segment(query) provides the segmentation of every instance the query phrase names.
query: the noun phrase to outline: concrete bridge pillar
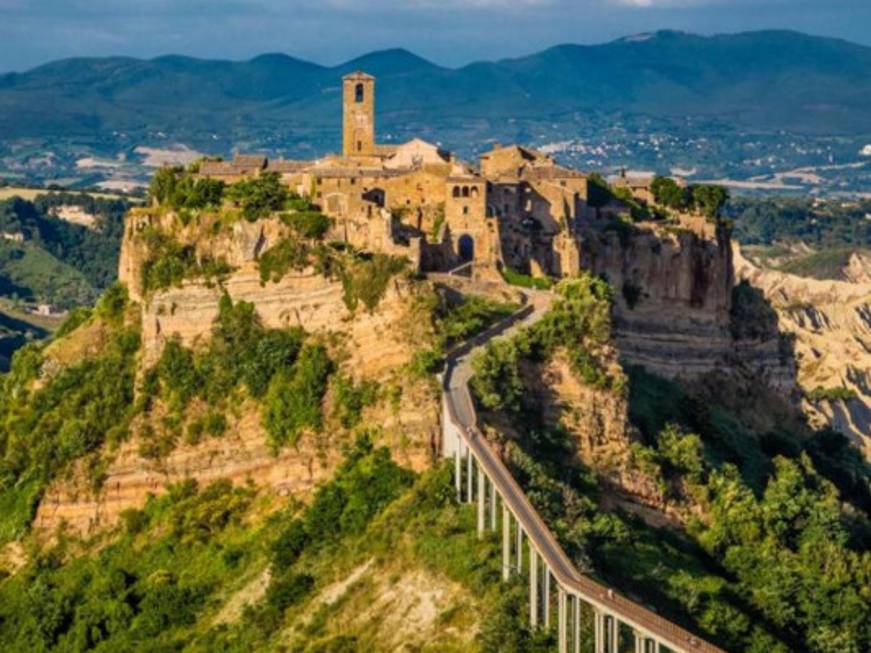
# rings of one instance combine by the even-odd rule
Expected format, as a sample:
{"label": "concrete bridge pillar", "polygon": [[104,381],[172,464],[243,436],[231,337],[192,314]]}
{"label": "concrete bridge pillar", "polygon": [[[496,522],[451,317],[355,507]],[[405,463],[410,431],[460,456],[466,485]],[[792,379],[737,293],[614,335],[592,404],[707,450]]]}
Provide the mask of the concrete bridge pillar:
{"label": "concrete bridge pillar", "polygon": [[606,649],[605,630],[605,614],[598,609],[594,609],[594,653],[608,653]]}
{"label": "concrete bridge pillar", "polygon": [[558,647],[559,653],[568,653],[568,634],[567,630],[568,614],[567,596],[562,587],[558,585],[557,590],[557,607],[558,613],[557,617],[558,637]]}
{"label": "concrete bridge pillar", "polygon": [[462,475],[461,452],[461,446],[457,446],[454,451],[454,471],[456,494],[458,503],[462,503]]}
{"label": "concrete bridge pillar", "polygon": [[529,547],[530,571],[529,575],[530,583],[529,587],[530,601],[530,624],[533,629],[538,626],[538,557],[531,540],[529,540]]}
{"label": "concrete bridge pillar", "polygon": [[659,644],[652,638],[647,637],[642,633],[638,631],[634,631],[635,645],[635,653],[659,653]]}
{"label": "concrete bridge pillar", "polygon": [[497,529],[497,502],[498,494],[495,485],[491,480],[490,484],[490,528],[494,533]]}
{"label": "concrete bridge pillar", "polygon": [[616,616],[610,615],[605,617],[606,625],[606,632],[608,633],[609,645],[609,653],[619,653],[619,622]]}
{"label": "concrete bridge pillar", "polygon": [[509,581],[511,570],[510,547],[510,527],[511,529],[510,513],[503,499],[502,512],[502,567],[503,581]]}
{"label": "concrete bridge pillar", "polygon": [[467,484],[466,491],[467,489],[467,502],[472,504],[473,496],[473,457],[471,451],[467,445],[466,450],[467,454],[466,459],[467,474],[466,478]]}
{"label": "concrete bridge pillar", "polygon": [[544,614],[544,624],[546,629],[550,628],[551,624],[551,573],[549,567],[545,566],[544,571],[544,585],[543,592]]}
{"label": "concrete bridge pillar", "polygon": [[478,465],[477,476],[478,486],[477,490],[478,494],[477,501],[477,530],[479,539],[483,537],[485,525],[485,510],[486,478],[480,464]]}
{"label": "concrete bridge pillar", "polygon": [[581,618],[581,597],[576,595],[573,598],[573,629],[573,653],[581,653],[581,642],[580,638],[581,634],[580,622]]}

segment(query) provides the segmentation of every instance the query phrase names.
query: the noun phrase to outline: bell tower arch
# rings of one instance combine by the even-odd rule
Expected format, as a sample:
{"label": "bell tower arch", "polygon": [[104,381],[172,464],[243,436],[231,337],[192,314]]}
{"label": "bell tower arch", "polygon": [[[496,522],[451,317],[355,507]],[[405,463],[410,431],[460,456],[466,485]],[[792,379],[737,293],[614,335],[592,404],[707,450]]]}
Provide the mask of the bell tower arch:
{"label": "bell tower arch", "polygon": [[344,157],[365,156],[371,156],[375,154],[375,77],[359,71],[345,76],[343,80],[343,153]]}

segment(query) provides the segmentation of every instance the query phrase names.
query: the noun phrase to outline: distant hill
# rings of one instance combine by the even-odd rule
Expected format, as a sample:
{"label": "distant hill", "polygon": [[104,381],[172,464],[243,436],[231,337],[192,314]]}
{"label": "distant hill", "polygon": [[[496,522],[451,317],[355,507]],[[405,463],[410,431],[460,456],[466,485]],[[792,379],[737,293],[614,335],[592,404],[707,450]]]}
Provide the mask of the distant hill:
{"label": "distant hill", "polygon": [[665,31],[592,46],[562,45],[522,58],[476,63],[456,69],[440,67],[404,50],[377,51],[337,67],[325,67],[281,54],[265,54],[245,62],[201,60],[177,55],[148,60],[120,57],[59,60],[22,73],[0,75],[0,133],[6,139],[35,136],[92,137],[114,132],[142,134],[161,132],[188,143],[243,142],[253,129],[274,129],[278,143],[292,131],[316,142],[338,142],[339,76],[360,67],[379,77],[378,113],[381,129],[387,132],[416,124],[434,126],[473,120],[496,122],[514,118],[556,119],[591,111],[619,112],[665,118],[693,116],[719,119],[733,125],[763,129],[778,128],[813,134],[871,133],[871,49],[844,41],[782,31],[765,31],[708,37]]}
{"label": "distant hill", "polygon": [[[94,198],[82,194],[59,193],[40,196],[32,201],[16,198],[0,201],[0,234],[21,234],[23,241],[0,239],[0,297],[13,297],[30,302],[51,304],[65,309],[92,303],[100,292],[116,279],[120,241],[123,233],[123,216],[129,206],[125,201]],[[96,223],[93,229],[65,221],[55,215],[56,208],[77,206],[95,217]]]}

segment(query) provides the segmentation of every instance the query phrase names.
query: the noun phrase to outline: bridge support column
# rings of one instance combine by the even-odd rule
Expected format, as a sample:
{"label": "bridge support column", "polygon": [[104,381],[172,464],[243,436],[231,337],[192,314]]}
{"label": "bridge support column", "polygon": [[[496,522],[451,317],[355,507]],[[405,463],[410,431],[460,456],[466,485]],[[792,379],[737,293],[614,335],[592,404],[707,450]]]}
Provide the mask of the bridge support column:
{"label": "bridge support column", "polygon": [[529,578],[530,582],[529,586],[530,602],[530,625],[534,630],[538,625],[538,559],[537,554],[530,539],[529,544],[529,554],[530,567]]}
{"label": "bridge support column", "polygon": [[473,497],[473,457],[470,448],[466,445],[466,462],[467,472],[466,479],[467,485],[466,489],[467,493],[467,503],[472,503]]}
{"label": "bridge support column", "polygon": [[581,601],[580,596],[575,595],[573,602],[574,607],[573,612],[573,653],[581,653],[581,642],[580,638],[581,632],[580,624],[581,616]]}
{"label": "bridge support column", "polygon": [[609,626],[608,630],[610,634],[610,644],[609,653],[619,653],[619,622],[616,616],[612,615],[605,618]]}
{"label": "bridge support column", "polygon": [[638,631],[634,631],[635,647],[635,653],[652,653],[650,650],[653,640],[648,638]]}
{"label": "bridge support column", "polygon": [[516,554],[517,558],[516,567],[518,574],[522,573],[523,565],[523,532],[522,525],[518,519],[516,522]]}
{"label": "bridge support column", "polygon": [[557,604],[558,614],[557,618],[558,630],[558,647],[559,653],[568,653],[567,631],[568,611],[566,594],[562,587],[558,586],[557,591]]}
{"label": "bridge support column", "polygon": [[462,441],[459,441],[454,451],[454,469],[455,485],[458,503],[462,503],[462,470],[461,457]]}
{"label": "bridge support column", "polygon": [[544,614],[544,624],[546,629],[551,627],[551,593],[550,589],[551,579],[551,573],[549,567],[545,566],[544,569],[544,587],[543,592]]}
{"label": "bridge support column", "polygon": [[497,502],[498,496],[495,485],[491,480],[490,487],[491,492],[490,495],[490,528],[494,533],[497,529]]}
{"label": "bridge support column", "polygon": [[485,510],[486,478],[479,464],[478,466],[477,478],[478,482],[477,513],[477,530],[479,538],[483,537],[485,522]]}
{"label": "bridge support column", "polygon": [[510,513],[503,499],[502,512],[502,553],[503,559],[502,563],[503,581],[509,581],[511,571],[510,546],[510,532],[511,526]]}
{"label": "bridge support column", "polygon": [[594,653],[607,653],[605,646],[605,615],[599,609],[594,609]]}

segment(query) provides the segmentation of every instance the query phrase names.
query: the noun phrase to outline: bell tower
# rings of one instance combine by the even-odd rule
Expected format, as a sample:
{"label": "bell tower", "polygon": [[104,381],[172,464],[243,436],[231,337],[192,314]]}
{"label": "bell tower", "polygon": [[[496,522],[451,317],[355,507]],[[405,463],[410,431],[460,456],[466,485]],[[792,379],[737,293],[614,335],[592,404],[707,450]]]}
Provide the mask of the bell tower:
{"label": "bell tower", "polygon": [[374,96],[375,84],[375,77],[359,71],[349,74],[343,78],[343,153],[345,157],[362,156],[370,156],[375,154],[375,100]]}

